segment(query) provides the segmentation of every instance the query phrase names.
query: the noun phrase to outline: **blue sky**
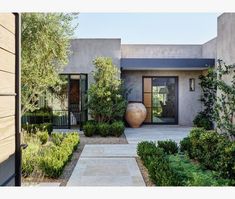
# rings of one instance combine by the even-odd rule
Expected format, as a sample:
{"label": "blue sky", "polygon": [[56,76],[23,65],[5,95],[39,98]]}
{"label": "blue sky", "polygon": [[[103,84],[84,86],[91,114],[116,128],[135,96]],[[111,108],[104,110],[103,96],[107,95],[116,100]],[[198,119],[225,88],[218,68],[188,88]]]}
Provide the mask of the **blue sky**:
{"label": "blue sky", "polygon": [[121,38],[123,43],[137,43],[176,44],[199,44],[204,43],[212,38],[216,37],[217,25],[217,17],[221,14],[217,13],[80,13],[78,19],[79,25],[75,33],[75,38]]}

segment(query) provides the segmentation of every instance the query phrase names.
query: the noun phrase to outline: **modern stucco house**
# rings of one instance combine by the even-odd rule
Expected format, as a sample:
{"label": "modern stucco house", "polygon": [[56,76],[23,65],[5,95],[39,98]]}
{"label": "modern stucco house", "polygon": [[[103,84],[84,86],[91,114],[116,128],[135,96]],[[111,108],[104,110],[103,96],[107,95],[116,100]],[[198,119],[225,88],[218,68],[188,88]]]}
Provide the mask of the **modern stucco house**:
{"label": "modern stucco house", "polygon": [[[125,83],[125,87],[132,90],[128,97],[128,101],[134,101],[143,102],[147,109],[148,114],[145,123],[152,124],[175,124],[191,126],[194,118],[202,109],[202,105],[199,99],[201,94],[201,90],[199,84],[199,76],[207,72],[208,67],[215,67],[217,59],[223,59],[227,64],[231,64],[235,62],[235,35],[235,14],[229,13],[225,13],[218,17],[217,24],[218,30],[217,37],[200,45],[180,45],[145,44],[122,44],[121,38],[104,38],[96,39],[92,38],[80,39],[75,39],[71,41],[71,54],[69,63],[60,74],[68,77],[68,98],[64,110],[68,111],[68,121],[64,124],[70,127],[88,118],[88,112],[84,109],[85,98],[83,97],[92,81],[92,71],[95,69],[91,61],[100,56],[107,57],[111,57],[115,65],[121,69],[121,77]],[[62,109],[58,107],[54,109]]]}

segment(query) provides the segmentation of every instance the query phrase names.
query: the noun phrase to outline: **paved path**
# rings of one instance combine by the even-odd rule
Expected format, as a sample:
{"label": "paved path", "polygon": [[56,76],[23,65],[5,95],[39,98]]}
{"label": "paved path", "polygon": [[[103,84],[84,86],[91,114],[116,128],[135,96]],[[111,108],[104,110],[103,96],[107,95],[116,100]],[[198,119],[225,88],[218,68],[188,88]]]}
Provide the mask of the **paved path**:
{"label": "paved path", "polygon": [[149,141],[153,141],[170,139],[174,140],[178,142],[189,134],[191,127],[169,126],[152,126],[148,125],[137,129],[126,128],[125,133],[127,140],[129,144],[86,144],[79,159],[67,184],[67,186],[145,186],[145,183],[138,167],[136,160],[135,161],[137,143],[145,140]]}
{"label": "paved path", "polygon": [[146,186],[135,159],[136,153],[136,145],[128,144],[109,144],[105,145],[85,145],[82,153],[66,186]]}
{"label": "paved path", "polygon": [[169,126],[162,125],[164,126],[150,125],[145,125],[140,128],[126,128],[125,131],[126,138],[129,144],[137,144],[138,142],[145,141],[154,141],[171,139],[177,142],[178,143],[185,137],[187,136],[192,128],[193,127],[187,127],[175,125],[171,126],[167,125]]}

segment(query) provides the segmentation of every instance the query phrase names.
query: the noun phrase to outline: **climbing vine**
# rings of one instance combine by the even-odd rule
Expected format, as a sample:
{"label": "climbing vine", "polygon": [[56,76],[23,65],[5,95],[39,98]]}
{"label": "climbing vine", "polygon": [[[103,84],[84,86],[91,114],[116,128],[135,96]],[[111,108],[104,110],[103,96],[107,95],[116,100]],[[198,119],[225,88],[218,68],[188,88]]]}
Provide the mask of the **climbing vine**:
{"label": "climbing vine", "polygon": [[[235,137],[235,75],[233,70],[234,66],[235,65],[226,65],[222,60],[218,60],[217,73],[217,78],[216,82],[218,90],[217,91],[217,98],[215,106],[215,111],[214,116],[217,126],[217,127],[221,132],[226,134],[231,137]],[[231,75],[232,72],[232,80],[228,82],[224,80],[226,75]]]}

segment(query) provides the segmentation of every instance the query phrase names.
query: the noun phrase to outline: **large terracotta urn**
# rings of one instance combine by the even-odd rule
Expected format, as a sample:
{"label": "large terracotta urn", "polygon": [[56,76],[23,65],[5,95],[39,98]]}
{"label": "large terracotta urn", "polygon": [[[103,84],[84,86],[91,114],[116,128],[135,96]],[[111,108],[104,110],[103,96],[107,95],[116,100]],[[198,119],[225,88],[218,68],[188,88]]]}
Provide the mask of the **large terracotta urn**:
{"label": "large terracotta urn", "polygon": [[133,128],[139,128],[141,124],[142,124],[146,117],[147,113],[147,111],[145,107],[142,103],[143,102],[129,102],[126,110],[125,117],[125,118],[129,125]]}

